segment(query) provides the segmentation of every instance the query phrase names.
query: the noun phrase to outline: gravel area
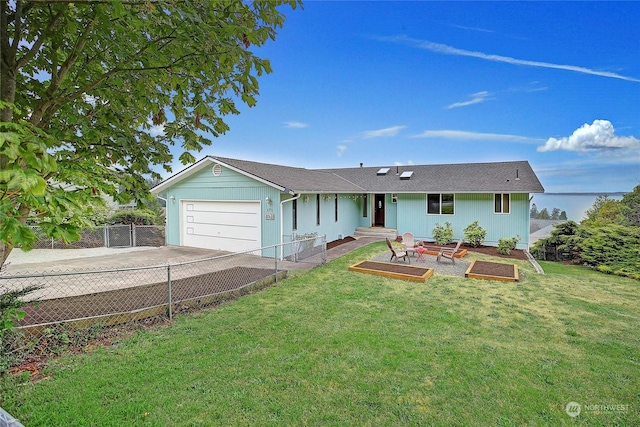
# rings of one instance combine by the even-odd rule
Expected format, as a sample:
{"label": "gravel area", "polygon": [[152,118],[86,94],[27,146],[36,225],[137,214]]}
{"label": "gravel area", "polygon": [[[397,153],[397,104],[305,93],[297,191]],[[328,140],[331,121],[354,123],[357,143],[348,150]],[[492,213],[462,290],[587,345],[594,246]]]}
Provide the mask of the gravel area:
{"label": "gravel area", "polygon": [[[464,277],[466,271],[470,264],[470,262],[462,259],[456,259],[454,266],[450,259],[443,259],[439,264],[436,260],[436,256],[430,255],[424,255],[424,261],[421,260],[417,260],[417,257],[410,257],[410,265],[422,267],[431,268],[434,270],[434,274],[450,276],[455,276]],[[377,255],[371,258],[372,261],[390,262],[391,253],[388,251]],[[399,263],[405,263],[404,259],[400,259]]]}
{"label": "gravel area", "polygon": [[72,259],[84,258],[118,254],[141,251],[153,250],[158,249],[155,247],[143,246],[141,247],[133,247],[111,248],[104,247],[94,248],[68,249],[36,249],[26,252],[19,249],[14,249],[9,256],[7,262],[13,265],[18,265],[34,263],[39,263]]}

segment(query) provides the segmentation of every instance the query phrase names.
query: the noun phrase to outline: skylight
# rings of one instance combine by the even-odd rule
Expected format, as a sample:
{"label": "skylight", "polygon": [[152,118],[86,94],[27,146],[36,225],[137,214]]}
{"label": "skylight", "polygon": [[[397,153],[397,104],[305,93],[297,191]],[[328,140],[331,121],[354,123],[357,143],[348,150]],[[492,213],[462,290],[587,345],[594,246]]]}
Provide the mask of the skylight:
{"label": "skylight", "polygon": [[400,175],[400,179],[403,180],[409,180],[411,177],[413,173],[413,171],[405,171]]}
{"label": "skylight", "polygon": [[380,176],[386,175],[390,169],[391,168],[382,168],[378,170],[377,175]]}

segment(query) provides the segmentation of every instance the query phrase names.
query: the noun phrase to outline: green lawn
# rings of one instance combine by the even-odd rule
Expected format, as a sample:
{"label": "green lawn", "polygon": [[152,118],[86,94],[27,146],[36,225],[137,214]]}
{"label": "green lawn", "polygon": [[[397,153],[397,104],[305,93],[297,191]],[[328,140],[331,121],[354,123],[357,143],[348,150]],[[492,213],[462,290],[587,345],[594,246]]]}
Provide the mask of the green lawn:
{"label": "green lawn", "polygon": [[[173,325],[139,333],[117,345],[79,356],[61,358],[52,363],[48,380],[16,386],[4,380],[0,405],[30,427],[36,426],[313,425],[397,426],[402,425],[638,425],[640,405],[640,282],[583,270],[585,274],[555,266],[548,275],[538,275],[526,262],[519,262],[523,282],[515,284],[434,275],[425,285],[350,272],[347,266],[385,250],[384,244],[375,244],[218,308],[177,318]],[[564,411],[569,402],[581,403],[583,411],[574,419]]]}

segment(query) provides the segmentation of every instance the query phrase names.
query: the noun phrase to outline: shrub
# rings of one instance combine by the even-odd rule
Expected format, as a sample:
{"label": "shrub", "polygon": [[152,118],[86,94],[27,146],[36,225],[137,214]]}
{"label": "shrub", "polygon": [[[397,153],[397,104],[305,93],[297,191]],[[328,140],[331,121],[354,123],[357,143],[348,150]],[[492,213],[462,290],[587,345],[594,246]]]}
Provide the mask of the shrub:
{"label": "shrub", "polygon": [[476,220],[464,229],[464,240],[468,242],[471,246],[476,247],[481,246],[484,242],[486,237],[487,231],[479,225],[479,221]]}
{"label": "shrub", "polygon": [[4,374],[10,367],[13,361],[10,340],[7,339],[10,334],[15,334],[15,322],[25,317],[25,312],[19,308],[28,303],[21,298],[32,292],[41,288],[41,286],[31,285],[18,290],[7,290],[3,288],[0,289],[0,375]]}
{"label": "shrub", "polygon": [[586,236],[584,231],[575,221],[568,221],[566,222],[554,225],[554,229],[550,232],[550,237],[537,241],[531,249],[532,255],[539,259],[546,259],[547,249],[553,249],[553,252],[555,260],[571,260],[580,261],[580,249],[579,245]]}
{"label": "shrub", "polygon": [[152,211],[148,210],[138,209],[131,210],[122,210],[118,211],[109,218],[109,224],[120,224],[151,225],[155,224],[156,215]]}
{"label": "shrub", "polygon": [[433,236],[436,244],[441,245],[445,245],[449,243],[453,240],[453,231],[450,222],[446,222],[444,227],[437,222],[433,230]]}
{"label": "shrub", "polygon": [[503,238],[499,239],[498,244],[498,249],[497,247],[498,252],[503,253],[501,254],[509,255],[511,251],[516,248],[517,244],[520,240],[520,236],[518,234],[516,237],[508,238]]}
{"label": "shrub", "polygon": [[610,226],[601,227],[588,230],[588,235],[580,244],[582,260],[600,271],[633,278],[640,277],[640,264],[638,261],[640,258],[640,227],[627,227],[619,225],[608,225]]}

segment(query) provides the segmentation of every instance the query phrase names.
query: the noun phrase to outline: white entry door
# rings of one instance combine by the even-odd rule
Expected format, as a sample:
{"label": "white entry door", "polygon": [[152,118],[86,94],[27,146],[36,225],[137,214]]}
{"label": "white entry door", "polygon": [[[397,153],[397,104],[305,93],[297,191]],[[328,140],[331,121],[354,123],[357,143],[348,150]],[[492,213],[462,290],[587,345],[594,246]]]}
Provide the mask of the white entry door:
{"label": "white entry door", "polygon": [[261,201],[182,201],[181,212],[181,245],[202,248],[238,252],[261,247]]}

